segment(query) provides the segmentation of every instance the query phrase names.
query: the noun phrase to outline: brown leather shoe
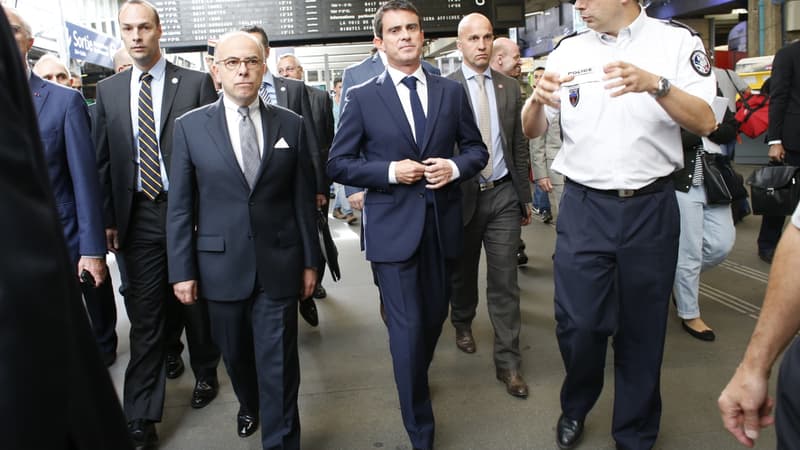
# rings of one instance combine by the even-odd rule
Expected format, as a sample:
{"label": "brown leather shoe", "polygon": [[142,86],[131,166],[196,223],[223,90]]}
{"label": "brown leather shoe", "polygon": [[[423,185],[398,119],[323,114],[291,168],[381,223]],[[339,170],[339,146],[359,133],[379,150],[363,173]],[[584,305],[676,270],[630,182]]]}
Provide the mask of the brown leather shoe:
{"label": "brown leather shoe", "polygon": [[497,369],[496,374],[497,379],[502,382],[505,383],[507,392],[514,397],[523,398],[527,398],[529,393],[528,385],[523,378],[520,372],[516,370]]}
{"label": "brown leather shoe", "polygon": [[456,329],[456,344],[459,349],[464,352],[470,354],[475,353],[476,349],[475,341],[470,329],[462,330]]}

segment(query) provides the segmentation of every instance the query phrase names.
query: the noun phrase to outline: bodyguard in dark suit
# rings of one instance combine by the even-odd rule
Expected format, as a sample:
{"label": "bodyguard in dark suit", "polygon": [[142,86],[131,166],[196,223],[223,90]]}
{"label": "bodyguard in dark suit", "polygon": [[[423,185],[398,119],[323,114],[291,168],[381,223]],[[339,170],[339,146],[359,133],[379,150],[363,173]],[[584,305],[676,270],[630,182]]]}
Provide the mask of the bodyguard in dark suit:
{"label": "bodyguard in dark suit", "polygon": [[509,395],[525,398],[528,394],[528,387],[522,376],[519,343],[520,324],[519,287],[517,279],[517,254],[520,237],[520,226],[530,224],[532,198],[528,177],[529,156],[527,142],[522,133],[520,114],[522,103],[517,81],[490,69],[491,51],[494,37],[491,22],[484,16],[475,12],[463,18],[459,24],[457,45],[464,57],[462,67],[448,77],[462,84],[469,98],[485,144],[490,151],[489,162],[479,175],[461,183],[464,211],[464,255],[460,258],[454,276],[453,296],[451,300],[451,320],[456,331],[456,344],[464,352],[473,353],[476,349],[471,327],[478,305],[478,269],[482,245],[485,249],[487,261],[487,283],[486,300],[494,332],[494,359],[497,379],[505,383]]}
{"label": "bodyguard in dark suit", "polygon": [[240,406],[236,429],[243,438],[255,431],[260,415],[263,449],[299,449],[300,429],[297,399],[299,384],[299,365],[297,349],[297,300],[311,294],[316,282],[316,266],[320,257],[315,221],[312,169],[308,155],[302,118],[288,110],[259,102],[258,89],[266,66],[259,40],[244,32],[233,32],[219,39],[212,70],[224,93],[220,101],[182,116],[176,122],[167,233],[170,275],[176,296],[185,304],[193,304],[198,298],[207,299],[215,341],[219,344]]}
{"label": "bodyguard in dark suit", "polygon": [[185,314],[187,338],[190,349],[192,366],[197,380],[192,398],[192,407],[203,407],[216,396],[218,386],[216,372],[219,354],[211,340],[205,303],[185,308],[177,302],[168,283],[165,226],[169,181],[167,175],[171,156],[174,119],[188,111],[214,101],[217,97],[210,75],[174,66],[161,57],[159,45],[161,26],[156,8],[144,1],[131,0],[120,7],[119,19],[123,41],[134,62],[133,67],[98,83],[97,90],[95,138],[101,181],[106,197],[107,246],[125,261],[128,283],[125,293],[125,304],[131,323],[130,339],[131,357],[125,376],[124,406],[134,441],[143,446],[150,446],[157,440],[153,423],[161,421],[166,376],[165,359],[165,319],[170,314]]}
{"label": "bodyguard in dark suit", "polygon": [[0,189],[0,214],[5,219],[0,222],[0,315],[0,382],[4,388],[0,401],[0,432],[3,449],[46,449],[61,450],[130,449],[121,408],[109,376],[100,360],[81,301],[72,260],[64,238],[64,227],[57,212],[30,93],[26,65],[19,50],[27,49],[32,33],[13,9],[3,7],[5,14],[0,14],[0,108]]}
{"label": "bodyguard in dark suit", "polygon": [[[774,58],[770,80],[769,127],[768,129],[769,157],[770,162],[779,163],[795,166],[800,166],[800,40],[784,47],[777,52]],[[771,262],[783,228],[785,217],[781,216],[763,216],[757,243],[759,257],[766,262]]]}
{"label": "bodyguard in dark suit", "polygon": [[420,65],[423,37],[420,15],[413,4],[402,0],[387,2],[378,9],[375,17],[374,44],[386,53],[389,65],[382,75],[351,90],[331,150],[327,171],[334,181],[366,189],[363,214],[363,245],[379,284],[388,320],[390,348],[403,419],[414,448],[433,448],[434,424],[427,374],[447,311],[451,287],[451,269],[462,248],[462,218],[460,180],[472,178],[486,163],[488,157],[463,88],[457,83],[424,72]]}

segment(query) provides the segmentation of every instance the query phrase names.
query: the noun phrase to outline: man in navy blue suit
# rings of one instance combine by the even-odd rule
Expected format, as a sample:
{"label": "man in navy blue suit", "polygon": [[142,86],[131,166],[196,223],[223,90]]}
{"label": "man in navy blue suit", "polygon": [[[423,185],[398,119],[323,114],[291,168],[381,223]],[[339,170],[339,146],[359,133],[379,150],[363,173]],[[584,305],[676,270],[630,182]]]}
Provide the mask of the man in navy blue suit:
{"label": "man in navy blue suit", "polygon": [[419,13],[413,4],[404,0],[392,0],[378,8],[374,21],[375,45],[386,54],[388,65],[385,72],[371,81],[351,89],[330,153],[327,170],[333,181],[366,189],[363,214],[363,245],[379,284],[387,315],[390,345],[403,420],[414,448],[433,448],[434,420],[428,386],[428,371],[447,311],[453,262],[460,254],[463,230],[459,181],[473,177],[487,163],[488,155],[463,88],[456,82],[426,73],[421,67],[420,58],[424,36]]}
{"label": "man in navy blue suit", "polygon": [[105,248],[99,181],[97,173],[94,146],[91,139],[89,116],[84,100],[79,92],[44,80],[31,71],[27,64],[27,55],[34,42],[31,27],[14,11],[6,8],[6,14],[16,31],[15,35],[19,49],[29,76],[29,84],[36,113],[50,180],[60,220],[63,226],[70,257],[76,266],[76,278],[84,270],[91,273],[97,287],[106,277]]}

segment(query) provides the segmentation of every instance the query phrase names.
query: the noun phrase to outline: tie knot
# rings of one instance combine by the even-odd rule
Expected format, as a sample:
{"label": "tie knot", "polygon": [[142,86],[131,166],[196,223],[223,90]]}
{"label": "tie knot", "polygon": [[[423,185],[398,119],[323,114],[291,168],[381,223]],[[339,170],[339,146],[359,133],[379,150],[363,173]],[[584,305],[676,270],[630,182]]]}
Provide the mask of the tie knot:
{"label": "tie knot", "polygon": [[416,90],[417,88],[416,81],[417,83],[417,78],[413,76],[408,76],[404,78],[400,81],[409,89],[412,90]]}
{"label": "tie knot", "polygon": [[140,82],[147,82],[151,81],[153,77],[152,74],[151,74],[147,72],[143,72],[140,76]]}
{"label": "tie knot", "polygon": [[240,115],[242,119],[247,119],[245,118],[249,117],[249,107],[243,106],[239,107],[238,108],[238,112]]}
{"label": "tie knot", "polygon": [[485,76],[484,74],[476,74],[475,77],[477,84],[479,88],[483,89]]}

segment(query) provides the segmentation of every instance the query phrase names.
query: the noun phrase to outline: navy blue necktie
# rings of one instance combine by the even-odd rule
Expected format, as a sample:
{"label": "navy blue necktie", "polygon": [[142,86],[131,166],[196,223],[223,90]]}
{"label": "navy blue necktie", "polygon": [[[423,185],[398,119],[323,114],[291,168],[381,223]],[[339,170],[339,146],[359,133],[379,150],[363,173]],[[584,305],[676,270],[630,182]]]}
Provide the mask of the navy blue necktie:
{"label": "navy blue necktie", "polygon": [[417,78],[413,76],[407,76],[400,81],[410,90],[410,98],[413,120],[414,120],[415,134],[417,144],[421,149],[424,138],[426,126],[426,118],[417,90]]}

